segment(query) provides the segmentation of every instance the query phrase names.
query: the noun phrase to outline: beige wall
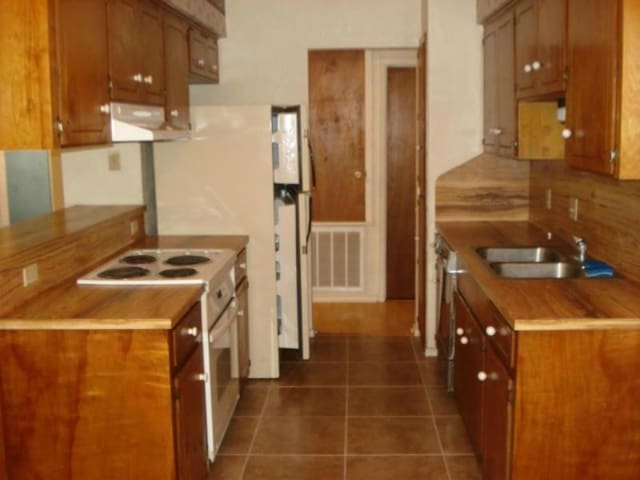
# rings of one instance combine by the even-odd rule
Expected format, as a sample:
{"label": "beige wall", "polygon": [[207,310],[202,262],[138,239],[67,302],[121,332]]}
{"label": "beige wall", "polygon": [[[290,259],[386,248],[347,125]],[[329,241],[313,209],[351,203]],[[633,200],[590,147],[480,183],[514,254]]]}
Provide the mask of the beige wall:
{"label": "beige wall", "polygon": [[[442,173],[478,155],[481,151],[483,98],[482,87],[482,27],[476,25],[476,0],[422,0],[422,10],[427,22],[428,41],[427,78],[427,168],[428,244],[433,243],[435,227],[435,182]],[[434,256],[432,248],[428,247],[427,280],[427,353],[436,354],[433,334],[435,326],[435,283]]]}
{"label": "beige wall", "polygon": [[416,47],[420,36],[420,0],[234,0],[227,3],[227,38],[220,39],[220,84],[213,86],[197,86],[191,88],[191,100],[196,104],[308,104],[307,49],[346,48],[379,48]]}

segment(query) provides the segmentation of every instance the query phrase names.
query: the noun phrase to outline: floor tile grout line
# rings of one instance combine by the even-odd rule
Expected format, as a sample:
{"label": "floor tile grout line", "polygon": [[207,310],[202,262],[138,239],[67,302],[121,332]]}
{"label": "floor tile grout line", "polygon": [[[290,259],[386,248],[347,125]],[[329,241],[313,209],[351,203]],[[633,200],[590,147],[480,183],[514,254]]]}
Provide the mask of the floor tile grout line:
{"label": "floor tile grout line", "polygon": [[241,472],[240,479],[244,478],[248,464],[250,459],[259,430],[266,411],[269,400],[274,385],[269,385],[267,388],[267,393],[264,400],[262,407],[249,447]]}
{"label": "floor tile grout line", "polygon": [[440,434],[437,424],[436,420],[436,416],[432,417],[432,423],[435,430],[437,439],[441,454],[441,457],[444,464],[447,475],[448,480],[452,480],[451,477],[448,464],[446,460],[445,454]]}

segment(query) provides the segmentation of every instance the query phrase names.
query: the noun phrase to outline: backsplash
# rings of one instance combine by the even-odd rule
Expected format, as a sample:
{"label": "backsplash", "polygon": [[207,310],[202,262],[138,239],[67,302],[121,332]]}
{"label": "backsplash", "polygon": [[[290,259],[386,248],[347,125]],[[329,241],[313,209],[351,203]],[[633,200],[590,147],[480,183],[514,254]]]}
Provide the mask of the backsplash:
{"label": "backsplash", "polygon": [[[613,264],[620,274],[640,281],[640,181],[618,181],[608,177],[569,169],[560,161],[531,161],[530,166],[530,221],[545,229],[556,233],[568,242],[572,242],[572,235],[582,237],[588,245],[587,255]],[[570,201],[577,198],[577,222],[570,218],[569,212]],[[551,189],[551,206],[547,208],[547,189]]]}

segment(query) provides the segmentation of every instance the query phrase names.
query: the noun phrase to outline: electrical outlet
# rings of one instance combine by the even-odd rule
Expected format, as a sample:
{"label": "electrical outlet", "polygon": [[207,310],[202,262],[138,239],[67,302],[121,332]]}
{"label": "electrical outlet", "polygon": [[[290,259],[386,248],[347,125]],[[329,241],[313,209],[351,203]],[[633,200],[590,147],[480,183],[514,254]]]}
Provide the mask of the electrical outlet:
{"label": "electrical outlet", "polygon": [[39,280],[39,275],[37,263],[35,263],[27,266],[22,269],[23,281],[23,286],[27,287],[28,286],[34,283]]}
{"label": "electrical outlet", "polygon": [[545,198],[545,206],[547,210],[551,210],[552,206],[552,190],[549,188],[546,189]]}
{"label": "electrical outlet", "polygon": [[569,216],[572,220],[577,222],[578,220],[578,209],[579,203],[578,199],[574,197],[570,197],[569,204],[569,208],[568,210]]}
{"label": "electrical outlet", "polygon": [[108,167],[110,171],[120,171],[121,169],[121,164],[120,153],[117,151],[113,151],[108,154]]}
{"label": "electrical outlet", "polygon": [[139,228],[138,222],[137,220],[133,220],[131,221],[130,222],[130,234],[131,236],[135,236],[138,232]]}

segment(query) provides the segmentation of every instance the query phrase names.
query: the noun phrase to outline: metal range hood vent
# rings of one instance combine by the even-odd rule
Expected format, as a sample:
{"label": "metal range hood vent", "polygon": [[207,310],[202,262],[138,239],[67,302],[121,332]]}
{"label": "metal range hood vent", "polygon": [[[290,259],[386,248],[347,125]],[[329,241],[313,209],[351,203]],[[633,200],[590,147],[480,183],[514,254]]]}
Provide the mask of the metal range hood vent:
{"label": "metal range hood vent", "polygon": [[166,141],[182,139],[187,139],[191,136],[188,129],[179,129],[170,125],[165,122],[164,106],[143,105],[111,102],[111,132],[112,142],[127,142]]}

